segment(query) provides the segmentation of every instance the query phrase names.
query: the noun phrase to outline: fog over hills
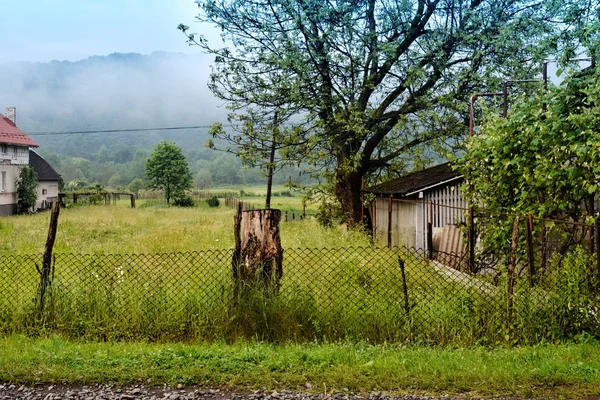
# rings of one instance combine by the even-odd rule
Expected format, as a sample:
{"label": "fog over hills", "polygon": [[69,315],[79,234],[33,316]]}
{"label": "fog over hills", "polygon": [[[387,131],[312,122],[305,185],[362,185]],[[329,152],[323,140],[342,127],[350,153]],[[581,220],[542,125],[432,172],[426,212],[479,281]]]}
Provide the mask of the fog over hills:
{"label": "fog over hills", "polygon": [[[40,151],[62,175],[66,182],[75,180],[117,187],[127,186],[134,178],[144,178],[144,161],[156,143],[163,139],[175,141],[185,152],[198,185],[225,183],[256,183],[264,180],[259,171],[240,171],[241,165],[234,156],[206,149],[207,129],[110,133],[95,133],[64,135],[36,135],[35,132],[45,132],[170,127],[209,125],[215,122],[227,122],[227,111],[224,105],[214,97],[207,87],[212,59],[204,55],[193,56],[161,52],[148,55],[115,53],[107,56],[94,56],[77,62],[57,61],[46,63],[22,63],[0,64],[0,113],[8,106],[15,106],[17,110],[17,125],[40,144]],[[298,176],[297,171],[288,170],[287,177]],[[283,181],[284,176],[280,174],[279,181]]]}
{"label": "fog over hills", "polygon": [[[26,132],[137,128],[176,126],[203,125],[226,119],[226,111],[212,95],[206,85],[210,71],[210,58],[206,56],[190,56],[166,53],[154,53],[148,56],[137,54],[115,54],[105,56],[94,56],[78,62],[54,61],[47,63],[21,63],[0,65],[0,106],[17,106],[18,126]],[[72,137],[58,136],[35,136],[36,140],[47,149],[70,155],[83,156],[88,154],[69,154],[72,142],[91,141],[94,145],[105,144],[115,145],[115,141],[136,142],[146,146],[163,135],[125,133],[127,134],[93,135]],[[196,143],[202,144],[205,138],[204,134]]]}

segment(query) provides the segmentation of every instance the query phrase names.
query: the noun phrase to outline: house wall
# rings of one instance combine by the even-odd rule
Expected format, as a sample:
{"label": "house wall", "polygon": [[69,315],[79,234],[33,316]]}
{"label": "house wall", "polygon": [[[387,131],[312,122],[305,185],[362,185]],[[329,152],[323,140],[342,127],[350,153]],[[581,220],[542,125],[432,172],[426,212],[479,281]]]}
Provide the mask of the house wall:
{"label": "house wall", "polygon": [[[17,195],[15,182],[19,174],[19,166],[2,163],[0,162],[0,215],[11,215],[17,212]],[[1,186],[3,177],[4,175],[4,191]]]}
{"label": "house wall", "polygon": [[29,146],[24,146],[4,145],[0,144],[0,161],[7,161],[13,165],[24,165],[28,164],[29,160]]}
{"label": "house wall", "polygon": [[36,209],[45,209],[49,207],[51,203],[58,200],[59,189],[57,181],[39,181],[37,191]]}
{"label": "house wall", "polygon": [[[4,145],[0,144],[0,215],[11,215],[17,213],[17,188],[15,183],[19,175],[20,171],[19,167],[23,165],[27,165],[29,161],[29,150],[27,146],[20,146]],[[4,186],[4,190],[1,189],[3,171],[5,177]]]}

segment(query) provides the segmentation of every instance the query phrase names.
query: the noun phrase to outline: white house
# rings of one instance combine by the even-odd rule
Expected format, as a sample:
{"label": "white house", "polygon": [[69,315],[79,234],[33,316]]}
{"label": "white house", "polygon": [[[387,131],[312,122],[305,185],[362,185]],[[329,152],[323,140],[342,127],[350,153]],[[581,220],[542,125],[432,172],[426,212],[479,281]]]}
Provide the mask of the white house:
{"label": "white house", "polygon": [[37,198],[35,208],[41,210],[49,208],[52,203],[59,200],[59,186],[61,178],[59,174],[55,171],[49,163],[34,150],[30,149],[29,152],[29,164],[37,174],[38,179]]}

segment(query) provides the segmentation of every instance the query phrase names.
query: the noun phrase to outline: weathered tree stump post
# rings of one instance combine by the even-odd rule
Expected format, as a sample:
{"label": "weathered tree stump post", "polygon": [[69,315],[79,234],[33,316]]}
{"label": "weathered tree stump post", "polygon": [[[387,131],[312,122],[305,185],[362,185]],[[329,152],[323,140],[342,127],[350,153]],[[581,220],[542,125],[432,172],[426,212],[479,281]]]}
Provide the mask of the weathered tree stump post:
{"label": "weathered tree stump post", "polygon": [[232,265],[234,279],[236,287],[249,285],[261,287],[267,289],[273,288],[277,290],[282,274],[283,251],[281,245],[279,229],[279,225],[281,218],[281,211],[276,209],[243,211],[240,204],[234,221],[235,239],[235,247]]}
{"label": "weathered tree stump post", "polygon": [[135,194],[131,193],[133,194],[130,194],[130,198],[131,208],[135,208],[136,207],[135,200]]}

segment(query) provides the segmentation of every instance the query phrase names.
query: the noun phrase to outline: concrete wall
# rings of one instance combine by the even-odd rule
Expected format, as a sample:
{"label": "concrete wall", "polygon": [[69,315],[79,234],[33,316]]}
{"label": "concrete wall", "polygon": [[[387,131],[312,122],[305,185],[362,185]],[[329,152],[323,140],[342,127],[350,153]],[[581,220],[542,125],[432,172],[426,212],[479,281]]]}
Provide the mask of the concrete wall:
{"label": "concrete wall", "polygon": [[15,204],[3,204],[5,205],[0,205],[0,216],[5,216],[12,215],[16,214],[17,210],[17,205]]}

